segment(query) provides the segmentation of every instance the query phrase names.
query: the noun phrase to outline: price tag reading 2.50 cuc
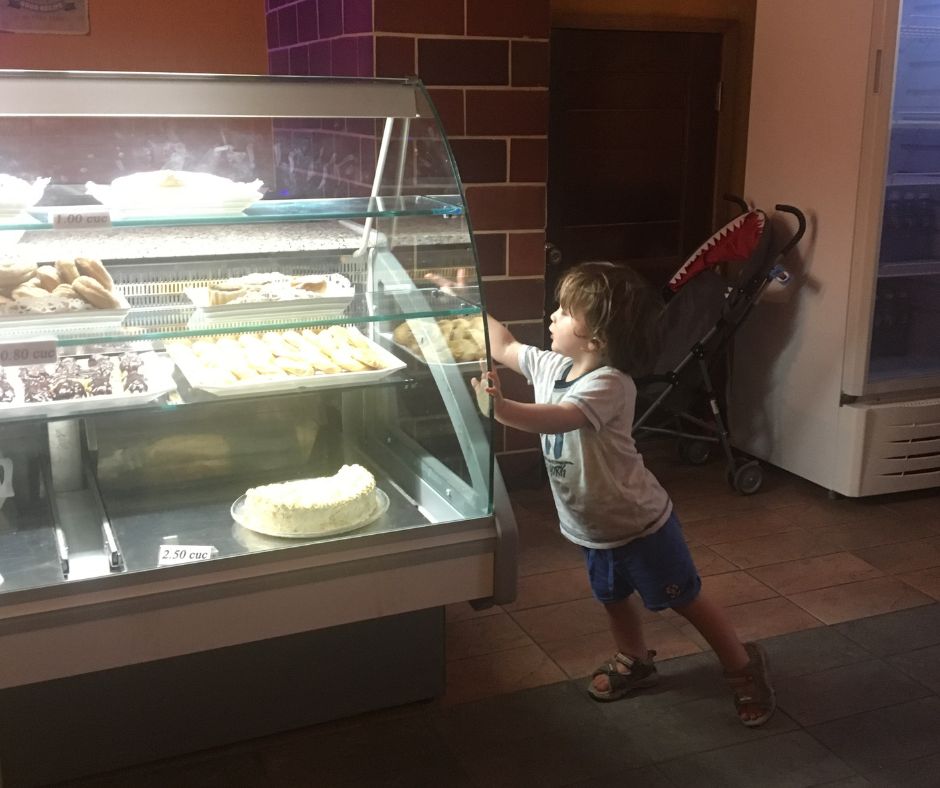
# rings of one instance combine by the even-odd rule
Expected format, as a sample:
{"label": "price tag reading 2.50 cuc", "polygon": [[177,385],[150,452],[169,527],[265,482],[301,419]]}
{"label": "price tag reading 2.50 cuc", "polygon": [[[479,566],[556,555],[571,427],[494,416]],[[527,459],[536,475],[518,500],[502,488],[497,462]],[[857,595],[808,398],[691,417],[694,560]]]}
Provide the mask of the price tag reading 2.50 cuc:
{"label": "price tag reading 2.50 cuc", "polygon": [[158,566],[166,566],[194,562],[209,560],[217,553],[216,547],[208,546],[199,546],[170,544],[160,546],[158,557]]}
{"label": "price tag reading 2.50 cuc", "polygon": [[36,364],[54,363],[57,359],[56,341],[52,339],[31,339],[0,342],[0,366],[22,366]]}

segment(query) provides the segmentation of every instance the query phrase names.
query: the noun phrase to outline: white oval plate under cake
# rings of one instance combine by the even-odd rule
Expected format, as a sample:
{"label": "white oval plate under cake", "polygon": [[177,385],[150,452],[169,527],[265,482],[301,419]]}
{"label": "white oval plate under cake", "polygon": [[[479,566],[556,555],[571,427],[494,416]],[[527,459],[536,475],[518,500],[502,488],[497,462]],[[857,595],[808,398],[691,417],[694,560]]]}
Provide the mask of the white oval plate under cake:
{"label": "white oval plate under cake", "polygon": [[320,529],[308,532],[299,532],[292,534],[287,534],[270,529],[266,529],[264,524],[250,523],[243,515],[243,509],[245,501],[245,495],[240,496],[231,506],[231,516],[236,523],[244,528],[268,536],[288,539],[299,538],[317,538],[335,535],[348,532],[366,526],[385,514],[390,505],[390,500],[384,491],[376,487],[374,493],[374,504],[373,509],[358,520],[327,530]]}

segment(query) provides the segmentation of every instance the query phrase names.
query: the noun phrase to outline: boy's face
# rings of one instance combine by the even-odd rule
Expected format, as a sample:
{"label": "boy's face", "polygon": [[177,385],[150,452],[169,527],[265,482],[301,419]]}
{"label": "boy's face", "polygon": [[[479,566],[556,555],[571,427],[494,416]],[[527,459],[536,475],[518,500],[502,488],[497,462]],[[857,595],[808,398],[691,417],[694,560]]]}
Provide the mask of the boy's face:
{"label": "boy's face", "polygon": [[592,350],[594,343],[590,341],[588,330],[583,322],[577,315],[571,314],[561,307],[551,314],[551,323],[549,329],[551,337],[551,350],[572,359],[576,359]]}

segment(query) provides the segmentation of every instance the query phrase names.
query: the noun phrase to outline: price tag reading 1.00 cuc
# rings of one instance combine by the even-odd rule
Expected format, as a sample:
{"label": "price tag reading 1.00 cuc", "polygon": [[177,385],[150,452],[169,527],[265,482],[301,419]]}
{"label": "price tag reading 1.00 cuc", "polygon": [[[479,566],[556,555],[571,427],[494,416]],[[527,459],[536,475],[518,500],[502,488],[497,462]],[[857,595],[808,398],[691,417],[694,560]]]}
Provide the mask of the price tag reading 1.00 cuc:
{"label": "price tag reading 1.00 cuc", "polygon": [[194,562],[209,560],[218,552],[214,546],[200,546],[169,544],[160,546],[158,557],[158,566],[166,566]]}
{"label": "price tag reading 1.00 cuc", "polygon": [[57,359],[56,341],[52,339],[32,339],[0,342],[0,366],[20,366],[36,364],[54,363]]}
{"label": "price tag reading 1.00 cuc", "polygon": [[111,226],[111,219],[109,211],[96,208],[85,210],[71,207],[71,209],[53,212],[50,217],[53,229],[60,230],[91,229],[107,228]]}

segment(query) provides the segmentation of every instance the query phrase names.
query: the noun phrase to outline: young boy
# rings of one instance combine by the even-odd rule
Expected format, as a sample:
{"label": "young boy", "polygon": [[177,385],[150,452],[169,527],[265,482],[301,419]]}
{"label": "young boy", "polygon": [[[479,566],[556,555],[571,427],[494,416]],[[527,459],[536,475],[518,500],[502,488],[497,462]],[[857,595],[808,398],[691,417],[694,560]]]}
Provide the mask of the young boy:
{"label": "young boy", "polygon": [[497,373],[485,372],[483,381],[473,380],[474,388],[492,396],[495,420],[514,428],[539,434],[563,535],[584,550],[592,592],[605,607],[617,654],[594,672],[588,691],[598,701],[612,701],[657,683],[659,677],[643,632],[637,596],[650,611],[671,608],[691,622],[713,648],[724,669],[741,722],[748,727],[763,725],[775,710],[775,697],[768,678],[766,653],[758,643],[741,643],[726,613],[701,590],[701,583],[667,493],[645,466],[631,435],[636,395],[633,378],[647,370],[655,352],[661,303],[633,271],[606,263],[584,263],[566,273],[557,290],[559,308],[551,315],[551,351],[521,344],[494,318],[488,320],[492,356],[496,361],[524,375],[534,387],[535,403],[523,403],[503,398]]}

